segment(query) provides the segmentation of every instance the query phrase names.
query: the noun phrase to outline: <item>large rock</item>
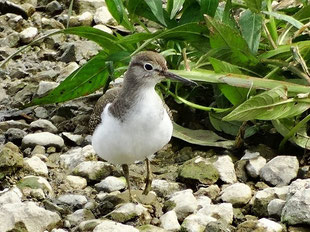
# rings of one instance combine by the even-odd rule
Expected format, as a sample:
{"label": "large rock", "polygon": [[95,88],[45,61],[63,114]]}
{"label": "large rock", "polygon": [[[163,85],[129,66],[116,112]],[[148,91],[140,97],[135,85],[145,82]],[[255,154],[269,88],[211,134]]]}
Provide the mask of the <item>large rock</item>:
{"label": "large rock", "polygon": [[26,202],[20,203],[11,203],[0,205],[0,231],[10,231],[15,230],[13,231],[41,232],[52,229],[60,222],[61,218],[57,213],[46,210],[38,206],[33,202]]}
{"label": "large rock", "polygon": [[51,186],[47,180],[43,177],[37,176],[28,175],[30,176],[25,176],[24,178],[17,183],[17,187],[22,191],[24,195],[29,196],[36,196],[42,193],[43,194],[43,198],[46,196],[52,197],[54,194],[53,190]]}
{"label": "large rock", "polygon": [[48,147],[50,146],[54,146],[58,148],[62,148],[64,145],[64,141],[60,136],[53,134],[49,132],[39,132],[41,133],[30,134],[26,135],[23,139],[22,142],[22,146],[25,147],[35,147],[36,145],[40,145]]}
{"label": "large rock", "polygon": [[182,181],[189,185],[194,186],[200,183],[207,184],[211,184],[215,183],[218,179],[219,178],[219,174],[217,170],[213,164],[208,160],[201,157],[196,157],[196,158],[186,161],[179,169],[178,178]]}
{"label": "large rock", "polygon": [[290,225],[301,224],[310,224],[310,179],[303,180],[299,179],[298,179],[291,184],[289,188],[289,192],[287,200],[285,206],[283,207],[281,221],[286,223]]}
{"label": "large rock", "polygon": [[4,178],[5,176],[9,175],[19,168],[23,167],[23,157],[21,153],[20,155],[19,149],[17,146],[10,142],[6,144],[5,144],[3,148],[1,149],[0,154],[0,180]]}
{"label": "large rock", "polygon": [[265,181],[275,186],[281,186],[288,185],[292,179],[296,178],[299,167],[299,163],[296,157],[294,156],[277,156],[268,162],[260,171],[260,177]]}
{"label": "large rock", "polygon": [[165,230],[172,231],[179,231],[181,227],[178,221],[176,213],[172,210],[167,212],[163,215],[160,218],[161,225]]}
{"label": "large rock", "polygon": [[173,193],[181,190],[182,188],[182,187],[179,183],[175,182],[167,181],[166,180],[154,179],[152,182],[152,191],[156,192],[156,194],[160,197],[165,197],[165,196],[173,194]]}
{"label": "large rock", "polygon": [[14,187],[10,189],[9,190],[0,192],[0,205],[11,203],[16,203],[21,202],[22,196],[23,196],[21,191],[16,187]]}

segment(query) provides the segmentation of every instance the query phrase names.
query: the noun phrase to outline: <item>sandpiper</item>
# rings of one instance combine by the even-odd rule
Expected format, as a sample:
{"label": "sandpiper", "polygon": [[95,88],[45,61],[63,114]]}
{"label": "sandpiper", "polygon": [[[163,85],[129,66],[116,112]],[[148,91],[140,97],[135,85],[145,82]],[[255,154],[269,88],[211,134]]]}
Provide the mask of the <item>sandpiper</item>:
{"label": "sandpiper", "polygon": [[92,140],[92,145],[98,155],[105,160],[113,164],[121,164],[128,187],[130,200],[132,200],[129,179],[129,170],[128,165],[137,161],[146,160],[147,167],[146,186],[143,193],[147,195],[151,188],[152,177],[149,158],[156,152],[165,146],[171,139],[173,128],[172,123],[162,99],[158,95],[155,90],[155,85],[166,77],[170,79],[178,80],[188,84],[196,84],[196,83],[169,72],[166,65],[166,61],[163,56],[155,52],[145,51],[133,56],[130,63],[121,88],[115,88],[109,91],[98,100],[90,120],[90,130],[94,129]]}

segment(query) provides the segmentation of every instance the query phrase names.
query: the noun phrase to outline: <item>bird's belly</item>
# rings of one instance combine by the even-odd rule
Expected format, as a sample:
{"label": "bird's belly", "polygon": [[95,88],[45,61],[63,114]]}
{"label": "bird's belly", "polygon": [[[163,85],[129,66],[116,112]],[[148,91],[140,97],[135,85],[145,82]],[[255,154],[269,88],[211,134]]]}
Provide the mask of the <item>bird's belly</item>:
{"label": "bird's belly", "polygon": [[173,127],[170,119],[166,111],[162,108],[161,114],[157,109],[154,113],[152,110],[144,112],[136,112],[128,115],[124,122],[112,117],[106,109],[102,119],[102,123],[98,126],[93,135],[92,144],[95,150],[100,157],[114,164],[129,164],[139,160],[143,160],[158,151],[170,141],[172,134]]}

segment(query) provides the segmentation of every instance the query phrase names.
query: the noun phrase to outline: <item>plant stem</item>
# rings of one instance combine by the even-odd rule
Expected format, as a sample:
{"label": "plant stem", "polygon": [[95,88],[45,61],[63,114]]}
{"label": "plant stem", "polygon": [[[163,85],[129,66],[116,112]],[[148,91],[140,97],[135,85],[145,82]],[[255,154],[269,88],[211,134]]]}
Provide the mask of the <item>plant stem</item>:
{"label": "plant stem", "polygon": [[310,86],[310,79],[308,75],[307,75],[303,72],[291,64],[287,62],[281,60],[271,59],[261,59],[261,62],[269,64],[271,64],[275,65],[279,67],[283,67],[286,68],[298,76],[306,80]]}
{"label": "plant stem", "polygon": [[295,134],[297,133],[299,129],[303,127],[310,119],[310,114],[308,115],[303,119],[294,127],[292,128],[288,134],[284,137],[279,146],[279,150],[283,150],[284,148],[285,143]]}
{"label": "plant stem", "polygon": [[265,23],[263,23],[263,28],[265,32],[270,43],[275,50],[277,47],[268,29]]}

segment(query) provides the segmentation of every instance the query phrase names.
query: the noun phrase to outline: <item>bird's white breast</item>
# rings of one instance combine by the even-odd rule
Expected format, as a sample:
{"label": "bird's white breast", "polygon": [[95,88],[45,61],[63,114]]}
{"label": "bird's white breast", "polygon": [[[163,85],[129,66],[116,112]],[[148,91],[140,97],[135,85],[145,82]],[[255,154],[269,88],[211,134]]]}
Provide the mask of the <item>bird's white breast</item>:
{"label": "bird's white breast", "polygon": [[139,94],[137,102],[126,115],[123,122],[111,115],[108,110],[110,104],[106,106],[102,114],[102,121],[96,129],[93,135],[92,144],[95,150],[100,157],[114,164],[129,164],[139,160],[143,160],[148,157],[149,157],[159,150],[169,142],[171,138],[173,128],[172,123],[166,111],[163,106],[163,102],[157,94],[154,89],[147,89]]}

